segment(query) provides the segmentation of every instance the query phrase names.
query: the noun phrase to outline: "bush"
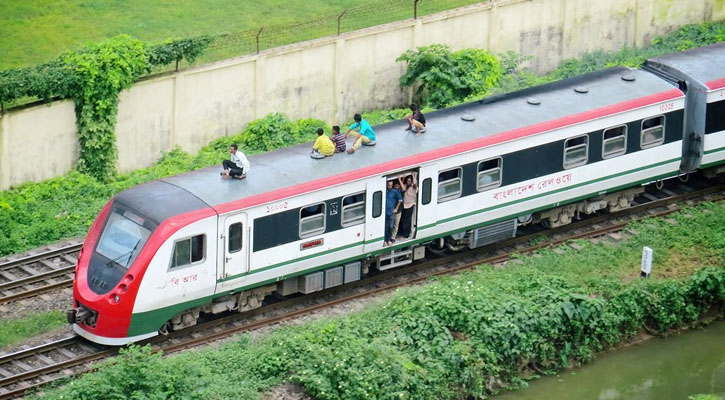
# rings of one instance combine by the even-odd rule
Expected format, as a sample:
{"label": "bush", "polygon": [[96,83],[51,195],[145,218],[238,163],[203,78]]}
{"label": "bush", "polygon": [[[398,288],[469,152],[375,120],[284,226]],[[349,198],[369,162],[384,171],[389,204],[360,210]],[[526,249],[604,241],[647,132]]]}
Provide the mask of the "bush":
{"label": "bush", "polygon": [[467,49],[452,53],[447,45],[435,44],[430,46],[420,47],[416,51],[408,50],[395,60],[403,61],[408,64],[405,74],[400,78],[400,82],[403,87],[417,87],[416,95],[420,103],[429,105],[436,108],[444,107],[453,103],[481,96],[486,93],[498,83],[502,75],[500,63],[496,58],[483,50],[475,49]]}

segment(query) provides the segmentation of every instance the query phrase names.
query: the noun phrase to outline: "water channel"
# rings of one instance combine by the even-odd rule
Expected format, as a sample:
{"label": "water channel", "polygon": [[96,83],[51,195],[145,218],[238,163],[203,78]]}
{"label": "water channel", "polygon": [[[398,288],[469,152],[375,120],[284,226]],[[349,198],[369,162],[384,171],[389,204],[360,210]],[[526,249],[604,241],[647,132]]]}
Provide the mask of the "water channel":
{"label": "water channel", "polygon": [[527,389],[496,396],[495,400],[647,400],[685,400],[692,394],[716,394],[725,400],[725,321],[720,321],[702,329],[690,331],[664,339],[655,338],[636,345],[599,355],[596,360],[582,367],[560,372],[559,376],[551,376],[532,381]]}

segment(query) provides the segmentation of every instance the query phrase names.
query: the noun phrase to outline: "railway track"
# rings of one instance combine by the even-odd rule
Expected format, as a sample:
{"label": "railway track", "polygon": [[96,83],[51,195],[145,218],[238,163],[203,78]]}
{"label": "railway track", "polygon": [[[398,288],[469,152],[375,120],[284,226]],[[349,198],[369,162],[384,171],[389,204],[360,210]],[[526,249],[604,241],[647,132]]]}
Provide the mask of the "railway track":
{"label": "railway track", "polygon": [[[621,240],[628,236],[627,232],[619,233],[632,221],[652,217],[663,216],[691,205],[706,201],[719,201],[725,199],[725,186],[695,188],[681,184],[676,186],[647,192],[638,198],[639,203],[629,209],[615,213],[595,216],[552,230],[534,230],[525,235],[503,242],[446,257],[435,258],[368,277],[354,283],[330,289],[310,295],[276,302],[242,314],[233,314],[194,326],[185,330],[154,338],[142,343],[149,343],[157,350],[170,353],[224,339],[236,334],[269,326],[337,305],[424,281],[435,276],[455,273],[484,264],[498,264],[507,262],[512,253],[529,253],[547,247],[556,246],[573,239],[606,237],[606,240]],[[0,400],[21,396],[27,391],[61,378],[86,372],[92,368],[92,362],[110,357],[116,354],[119,349],[87,343],[78,337],[70,337],[65,339],[0,357]]]}
{"label": "railway track", "polygon": [[78,256],[82,243],[77,243],[8,261],[0,263],[0,304],[32,296],[58,288],[72,286],[74,271]]}

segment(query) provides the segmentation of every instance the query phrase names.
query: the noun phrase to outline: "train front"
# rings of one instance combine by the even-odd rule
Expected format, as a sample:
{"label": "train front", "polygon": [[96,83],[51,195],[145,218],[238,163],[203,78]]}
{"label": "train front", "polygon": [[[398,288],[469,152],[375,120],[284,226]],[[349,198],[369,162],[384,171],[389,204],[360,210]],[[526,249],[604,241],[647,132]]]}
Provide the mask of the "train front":
{"label": "train front", "polygon": [[143,277],[159,247],[173,232],[191,221],[195,215],[192,211],[205,208],[203,203],[177,187],[161,181],[156,181],[126,190],[107,203],[95,220],[84,242],[78,258],[73,289],[73,308],[67,312],[67,317],[76,333],[93,342],[109,345],[123,345],[157,335],[155,331],[132,336],[128,335],[135,303]]}

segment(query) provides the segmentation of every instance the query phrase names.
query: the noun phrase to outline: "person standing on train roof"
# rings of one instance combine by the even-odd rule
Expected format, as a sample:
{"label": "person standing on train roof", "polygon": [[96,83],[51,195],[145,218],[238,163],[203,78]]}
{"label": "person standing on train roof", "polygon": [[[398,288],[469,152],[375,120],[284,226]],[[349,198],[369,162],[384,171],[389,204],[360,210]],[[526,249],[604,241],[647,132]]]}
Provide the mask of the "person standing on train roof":
{"label": "person standing on train roof", "polygon": [[408,122],[408,127],[404,130],[412,130],[416,132],[416,136],[419,136],[420,134],[425,132],[425,126],[426,122],[425,118],[423,114],[420,110],[417,104],[414,103],[409,106],[413,114],[410,114],[405,117]]}
{"label": "person standing on train roof", "polygon": [[230,160],[224,160],[223,165],[224,171],[220,174],[223,176],[232,177],[237,179],[241,179],[245,178],[250,169],[251,164],[243,152],[239,151],[237,144],[231,144],[229,149],[230,155]]}
{"label": "person standing on train roof", "polygon": [[335,150],[335,146],[330,138],[324,134],[324,130],[321,128],[317,128],[317,134],[318,136],[313,146],[313,148],[310,154],[311,158],[319,159],[327,157],[334,155]]}
{"label": "person standing on train roof", "polygon": [[394,240],[392,237],[392,232],[394,221],[394,216],[397,212],[403,201],[402,195],[399,190],[393,188],[393,180],[387,180],[386,201],[385,237],[384,247],[394,244]]}
{"label": "person standing on train roof", "polygon": [[335,152],[340,153],[345,152],[346,148],[346,135],[342,134],[339,126],[332,126],[332,134],[333,134],[331,139],[335,145]]}
{"label": "person standing on train roof", "polygon": [[[347,152],[351,154],[355,152],[361,143],[367,145],[374,145],[376,140],[375,133],[370,124],[366,120],[362,118],[360,114],[354,114],[354,123],[350,126],[345,136],[354,136],[356,139],[353,145]],[[359,128],[359,132],[354,131]]]}

